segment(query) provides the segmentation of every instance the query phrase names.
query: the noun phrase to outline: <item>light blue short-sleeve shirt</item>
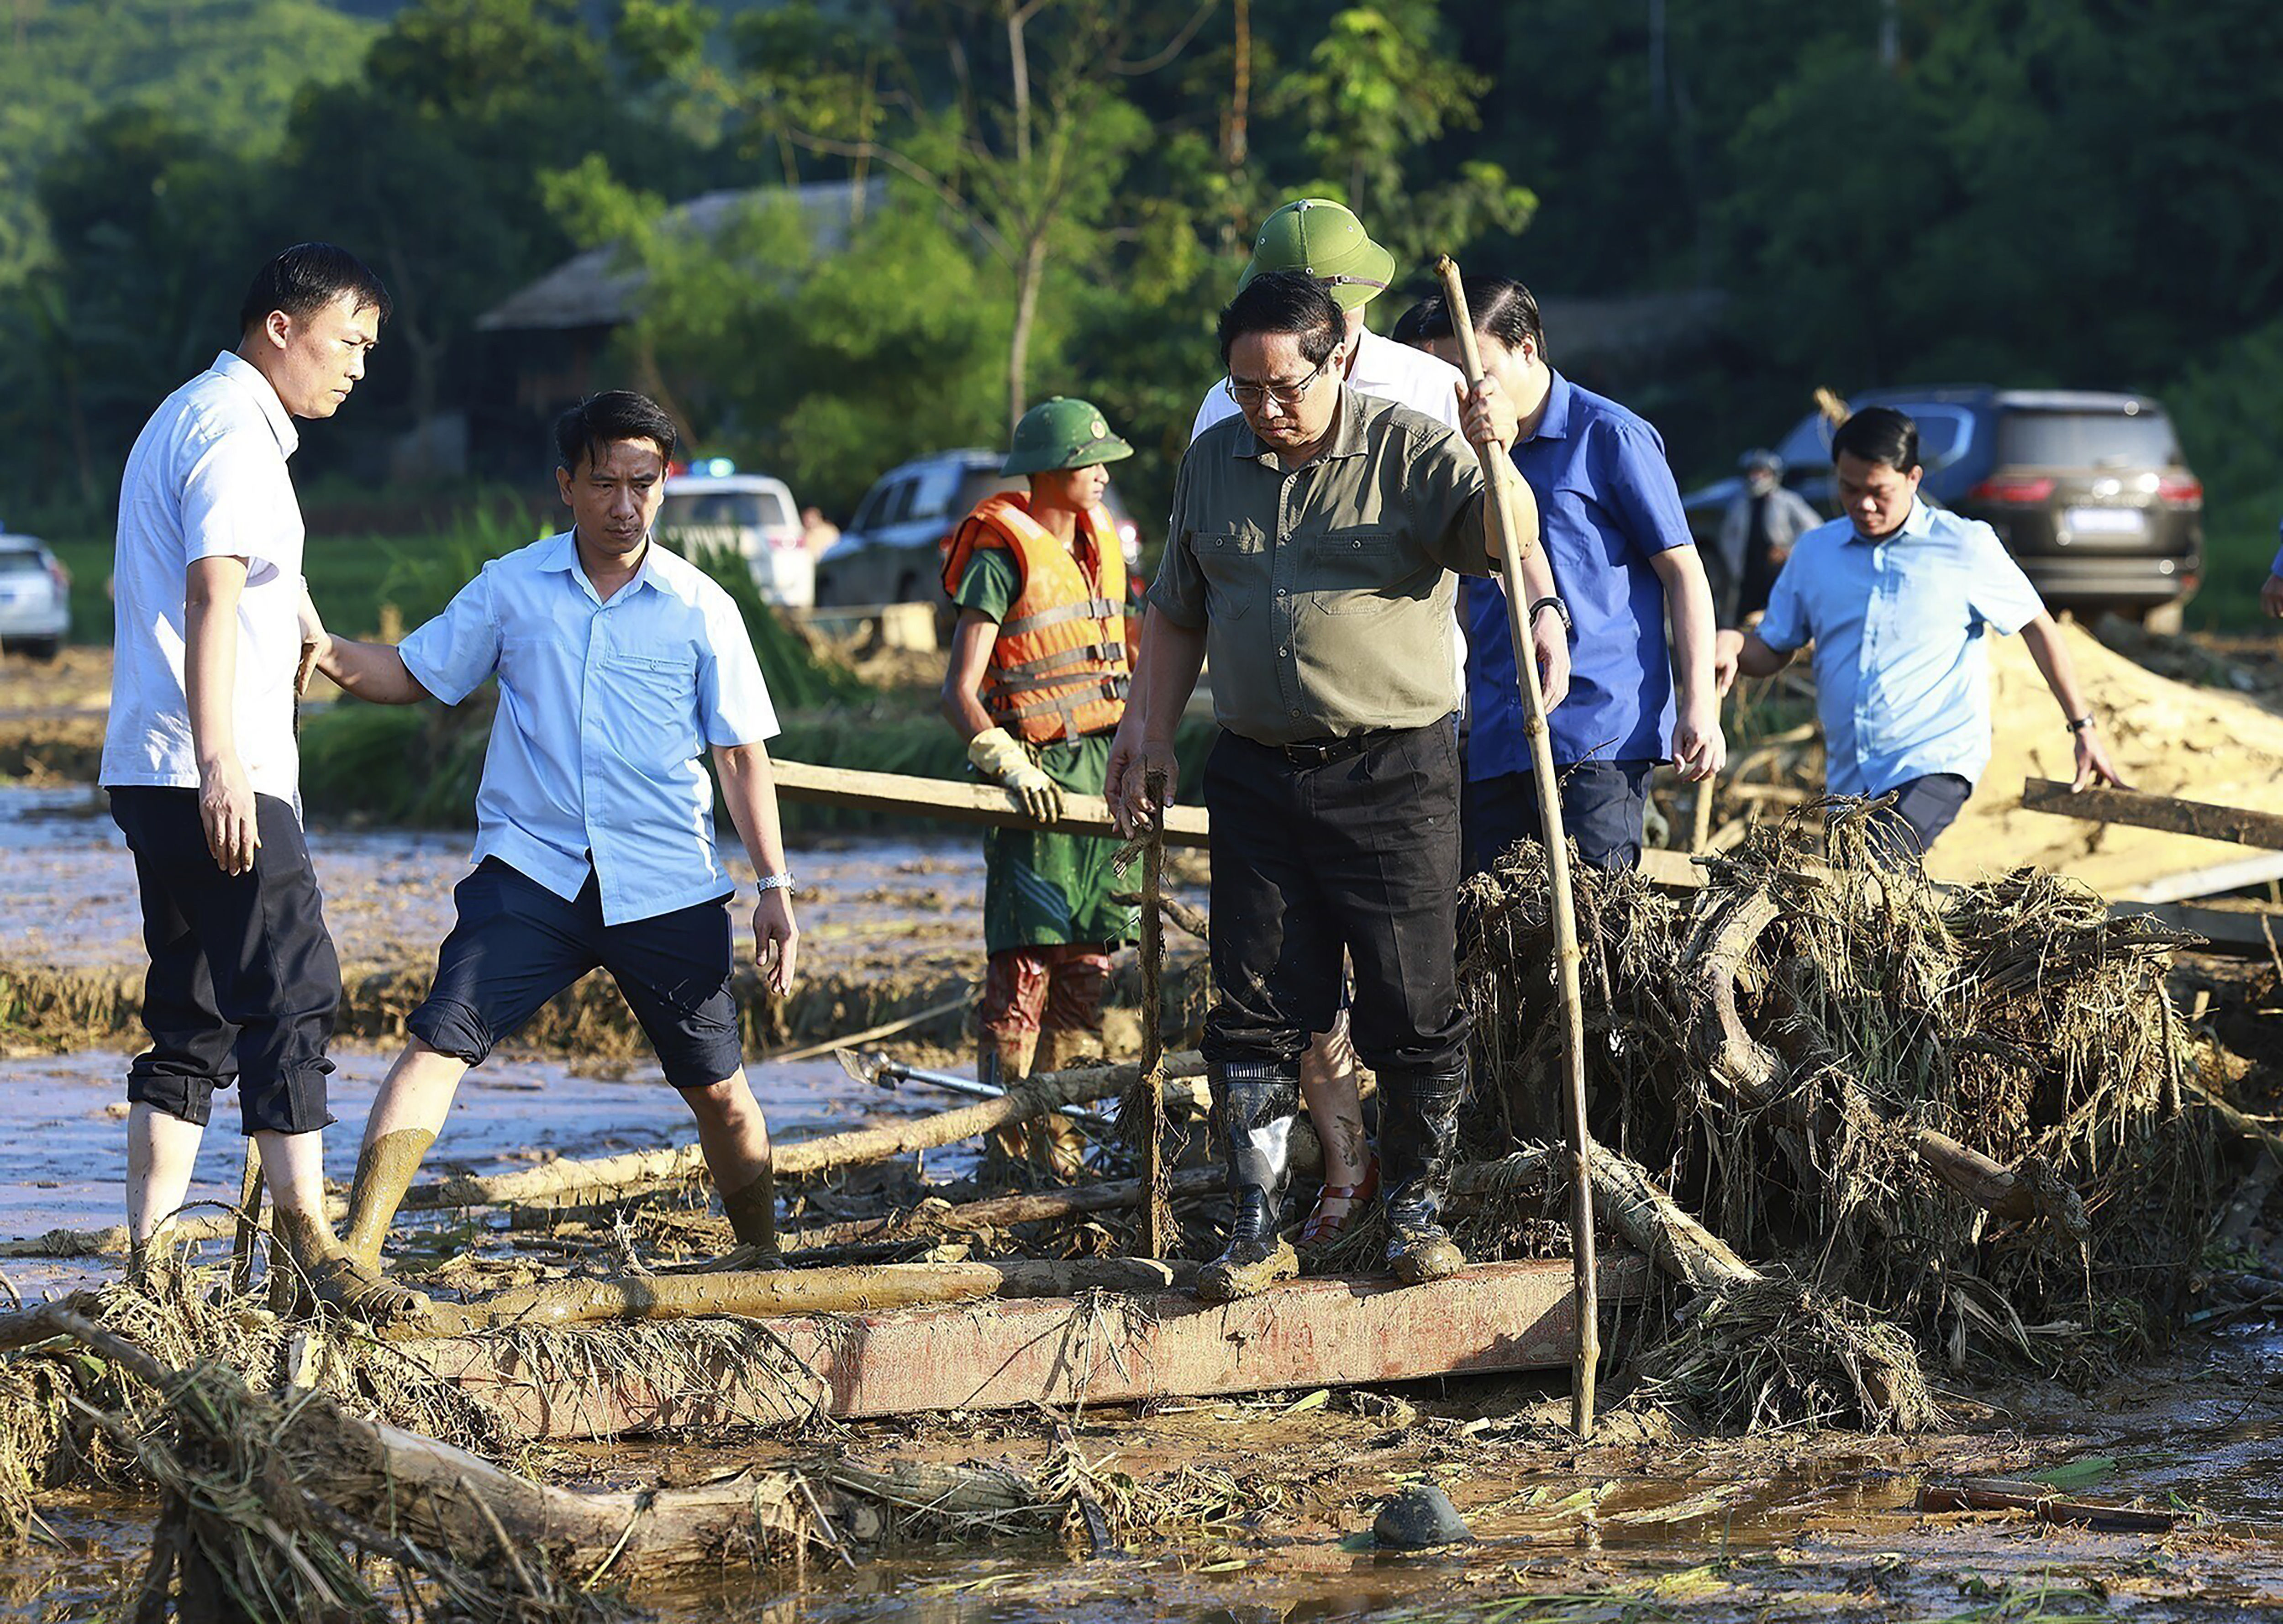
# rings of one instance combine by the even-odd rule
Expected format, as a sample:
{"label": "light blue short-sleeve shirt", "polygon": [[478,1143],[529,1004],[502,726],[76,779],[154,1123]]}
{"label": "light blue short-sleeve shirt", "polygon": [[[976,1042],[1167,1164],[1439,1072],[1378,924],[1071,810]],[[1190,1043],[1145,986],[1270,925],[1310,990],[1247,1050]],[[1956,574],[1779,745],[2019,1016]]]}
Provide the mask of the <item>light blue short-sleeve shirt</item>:
{"label": "light blue short-sleeve shirt", "polygon": [[627,923],[726,896],[733,888],[716,851],[713,785],[701,759],[706,747],[760,743],[777,733],[776,717],[738,609],[721,587],[684,559],[652,545],[635,577],[604,602],[579,565],[573,535],[565,532],[490,562],[441,613],[410,633],[399,647],[409,672],[437,699],[455,704],[495,673],[501,691],[477,802],[479,836],[473,860],[494,856],[568,900],[596,876],[605,924]]}
{"label": "light blue short-sleeve shirt", "polygon": [[1827,787],[1833,793],[1874,796],[1916,778],[1942,773],[1977,781],[1991,755],[1991,717],[1983,633],[2015,633],[2044,610],[2039,594],[1988,525],[1927,506],[1921,500],[1897,532],[1882,541],[1865,540],[1844,517],[1802,536],[1774,584],[1757,634],[1770,649],[1788,653],[1810,642],[1827,754]]}

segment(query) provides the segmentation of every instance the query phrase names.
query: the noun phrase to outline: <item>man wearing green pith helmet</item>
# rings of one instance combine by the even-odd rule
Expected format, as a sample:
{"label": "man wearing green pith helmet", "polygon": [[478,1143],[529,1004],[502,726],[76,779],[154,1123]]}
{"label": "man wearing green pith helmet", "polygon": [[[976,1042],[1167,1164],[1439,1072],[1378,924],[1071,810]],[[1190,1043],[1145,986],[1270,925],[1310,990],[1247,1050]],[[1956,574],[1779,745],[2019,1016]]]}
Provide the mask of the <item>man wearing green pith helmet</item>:
{"label": "man wearing green pith helmet", "polygon": [[[1040,825],[1059,816],[1063,791],[1102,795],[1111,736],[1124,714],[1131,668],[1126,640],[1127,584],[1120,539],[1104,501],[1109,463],[1134,454],[1089,402],[1056,396],[1031,409],[1017,423],[1002,473],[1027,477],[1028,490],[986,496],[954,532],[943,581],[959,611],[941,695],[941,712],[964,739],[975,770],[1013,791]],[[1100,1010],[1113,949],[1135,938],[1134,909],[1115,900],[1114,840],[1009,828],[986,833],[986,938],[989,961],[983,999],[980,1076],[1003,1084],[1063,1065],[1099,1043]]]}

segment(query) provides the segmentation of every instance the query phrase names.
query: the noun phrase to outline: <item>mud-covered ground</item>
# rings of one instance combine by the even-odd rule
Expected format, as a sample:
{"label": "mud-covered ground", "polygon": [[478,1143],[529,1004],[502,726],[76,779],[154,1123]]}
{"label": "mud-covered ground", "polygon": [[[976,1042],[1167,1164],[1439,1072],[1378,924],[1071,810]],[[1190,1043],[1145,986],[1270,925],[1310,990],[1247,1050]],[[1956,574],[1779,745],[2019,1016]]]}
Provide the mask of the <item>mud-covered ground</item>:
{"label": "mud-covered ground", "polygon": [[[1043,1536],[916,1540],[849,1568],[815,1558],[806,1574],[742,1573],[643,1600],[672,1620],[852,1620],[891,1614],[933,1624],[1474,1619],[1516,1624],[1678,1618],[2006,1620],[2232,1619],[2283,1612],[2283,1334],[2251,1325],[2185,1340],[2168,1355],[2074,1388],[2038,1384],[1952,1393],[1944,1430],[1902,1441],[1837,1433],[1716,1441],[1623,1419],[1582,1451],[1562,1431],[1568,1403],[1548,1382],[1469,1379],[1377,1392],[1299,1392],[1064,1416],[958,1414],[708,1445],[635,1441],[544,1452],[531,1464],[557,1481],[608,1486],[697,1481],[749,1463],[799,1462],[838,1448],[872,1460],[1001,1461],[1037,1472],[1065,1437],[1107,1480],[1185,1479],[1197,1488],[1188,1517],[1100,1555]],[[99,739],[104,660],[74,650],[55,667],[0,669],[0,715],[23,744],[0,768],[0,974],[27,966],[128,975],[140,966],[132,865],[72,751]],[[965,835],[808,843],[799,857],[803,919],[814,958],[861,977],[971,976],[979,967],[979,843]],[[118,1126],[121,1037],[99,1046],[19,1044],[0,1059],[0,1239],[114,1222],[124,1154]],[[479,1170],[683,1140],[687,1119],[644,1061],[523,1052],[505,1056],[471,1076],[433,1165]],[[316,828],[310,839],[335,935],[350,966],[421,965],[450,925],[449,888],[465,868],[466,837]],[[150,1507],[130,1500],[60,1493],[40,1508],[52,1538],[0,1546],[0,1620],[54,1620],[103,1617],[144,1558]],[[1923,1516],[1912,1508],[1925,1480],[2043,1475],[2074,1498],[2171,1509],[2183,1519],[2170,1534],[2098,1534],[2012,1513]],[[789,1137],[946,1102],[866,1089],[828,1061],[753,1066],[753,1082],[779,1133]],[[1402,1485],[1430,1480],[1450,1491],[1477,1542],[1425,1556],[1361,1549],[1375,1509]],[[343,1045],[327,1169],[343,1178],[387,1046]],[[0,1270],[27,1297],[77,1283],[111,1265],[21,1257]],[[224,1095],[197,1194],[232,1197],[239,1151]],[[499,1216],[457,1238],[496,1255],[515,1246]],[[936,1153],[916,1177],[947,1181],[965,1170],[963,1154]]]}

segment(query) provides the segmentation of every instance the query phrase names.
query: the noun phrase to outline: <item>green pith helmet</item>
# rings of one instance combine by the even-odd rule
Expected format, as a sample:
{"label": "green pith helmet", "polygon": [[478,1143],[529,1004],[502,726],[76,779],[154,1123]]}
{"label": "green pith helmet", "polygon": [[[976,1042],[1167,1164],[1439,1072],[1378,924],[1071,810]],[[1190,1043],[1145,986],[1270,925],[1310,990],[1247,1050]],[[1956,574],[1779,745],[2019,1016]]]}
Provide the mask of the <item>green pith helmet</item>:
{"label": "green pith helmet", "polygon": [[1087,400],[1055,395],[1028,410],[1015,427],[1009,453],[1002,463],[1002,475],[1022,475],[1086,467],[1133,456],[1133,447],[1111,432],[1103,415]]}
{"label": "green pith helmet", "polygon": [[1240,290],[1258,275],[1281,271],[1304,271],[1329,284],[1333,297],[1344,312],[1360,308],[1390,286],[1396,268],[1392,254],[1370,238],[1354,213],[1331,199],[1309,198],[1286,204],[1272,213],[1261,224],[1251,258],[1237,283]]}

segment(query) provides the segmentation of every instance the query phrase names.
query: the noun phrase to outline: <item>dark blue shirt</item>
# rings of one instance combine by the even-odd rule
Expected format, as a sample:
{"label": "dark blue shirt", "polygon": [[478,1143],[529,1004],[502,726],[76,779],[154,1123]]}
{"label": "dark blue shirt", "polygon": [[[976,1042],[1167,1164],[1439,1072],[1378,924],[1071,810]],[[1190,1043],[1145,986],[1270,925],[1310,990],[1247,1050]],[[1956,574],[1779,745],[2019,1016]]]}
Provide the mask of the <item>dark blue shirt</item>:
{"label": "dark blue shirt", "polygon": [[[1651,563],[1656,555],[1692,540],[1661,438],[1650,424],[1619,404],[1574,385],[1556,372],[1538,431],[1513,450],[1513,461],[1535,495],[1552,572],[1573,619],[1571,684],[1567,698],[1548,718],[1554,760],[1666,760],[1675,721],[1674,688],[1666,641],[1664,591]],[[1476,780],[1531,771],[1502,587],[1496,579],[1462,582],[1470,720],[1468,775]]]}

